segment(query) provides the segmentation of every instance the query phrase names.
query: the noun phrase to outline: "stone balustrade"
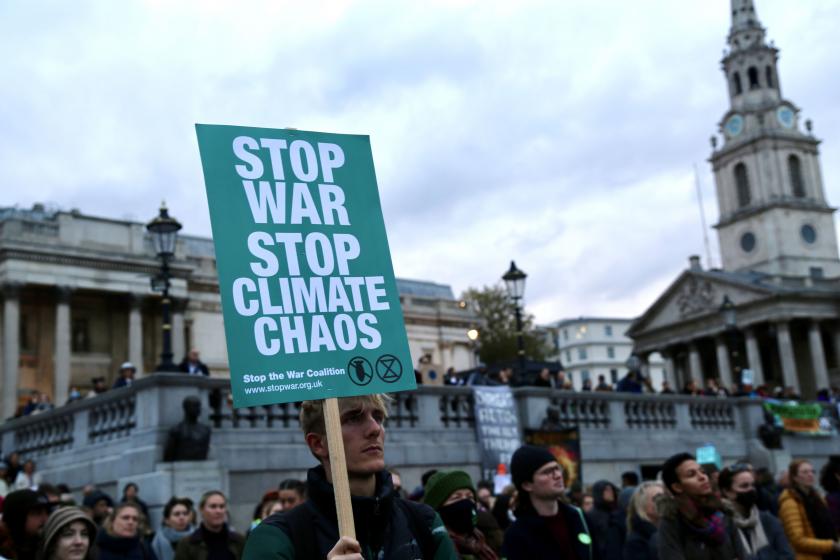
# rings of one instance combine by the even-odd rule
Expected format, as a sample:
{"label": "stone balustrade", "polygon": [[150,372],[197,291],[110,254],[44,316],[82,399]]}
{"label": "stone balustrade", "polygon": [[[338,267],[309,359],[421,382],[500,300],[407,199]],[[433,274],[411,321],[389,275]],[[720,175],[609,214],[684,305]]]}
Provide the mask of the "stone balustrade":
{"label": "stone balustrade", "polygon": [[[115,496],[127,481],[140,481],[142,496],[152,505],[153,518],[176,488],[159,482],[164,471],[172,479],[172,465],[161,462],[168,429],[182,420],[181,401],[188,396],[198,396],[203,405],[201,421],[212,427],[210,458],[214,470],[202,480],[216,480],[219,488],[230,493],[233,514],[241,528],[256,500],[283,477],[301,477],[314,461],[303,441],[298,418],[299,406],[293,403],[237,409],[232,408],[228,381],[176,374],[155,374],[138,380],[132,385],[36,415],[10,420],[0,425],[0,445],[4,454],[16,449],[26,458],[34,458],[46,481],[65,482],[75,491],[91,481]],[[579,427],[584,480],[587,484],[601,478],[618,479],[622,471],[657,465],[672,453],[714,443],[727,461],[747,457],[755,463],[777,468],[772,455],[761,444],[756,434],[764,419],[760,400],[614,393],[580,393],[528,387],[513,390],[522,429],[540,429],[551,407],[557,426]],[[471,389],[460,387],[422,387],[416,391],[394,394],[387,429],[386,461],[400,468],[406,487],[412,487],[429,467],[464,468],[478,477],[480,455],[475,432],[475,415]],[[840,438],[810,438],[785,436],[783,458],[805,456],[820,465],[837,446]]]}

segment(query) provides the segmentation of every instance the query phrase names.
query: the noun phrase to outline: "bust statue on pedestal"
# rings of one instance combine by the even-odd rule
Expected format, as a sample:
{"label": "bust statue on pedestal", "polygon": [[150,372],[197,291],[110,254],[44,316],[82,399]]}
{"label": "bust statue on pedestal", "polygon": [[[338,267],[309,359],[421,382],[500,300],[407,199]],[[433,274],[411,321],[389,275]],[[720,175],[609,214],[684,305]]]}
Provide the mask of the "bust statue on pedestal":
{"label": "bust statue on pedestal", "polygon": [[211,432],[210,427],[197,421],[201,411],[201,402],[197,396],[187,396],[182,402],[184,414],[184,420],[169,430],[163,457],[164,462],[183,461],[203,461],[207,459]]}

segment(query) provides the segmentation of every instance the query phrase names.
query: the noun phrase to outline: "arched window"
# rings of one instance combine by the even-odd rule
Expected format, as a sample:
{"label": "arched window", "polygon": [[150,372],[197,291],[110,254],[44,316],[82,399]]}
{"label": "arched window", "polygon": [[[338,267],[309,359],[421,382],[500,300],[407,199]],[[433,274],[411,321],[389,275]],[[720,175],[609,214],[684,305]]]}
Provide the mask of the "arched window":
{"label": "arched window", "polygon": [[765,70],[766,80],[767,87],[774,87],[773,83],[773,74],[771,66],[767,65]]}
{"label": "arched window", "polygon": [[734,169],[734,175],[736,186],[738,205],[741,208],[749,205],[751,200],[749,183],[747,169],[744,163],[738,163]]}
{"label": "arched window", "polygon": [[733,76],[733,80],[735,93],[736,95],[740,95],[742,92],[742,85],[739,73],[735,72]]}
{"label": "arched window", "polygon": [[759,81],[758,70],[754,67],[750,67],[748,70],[749,89],[755,89],[759,88]]}
{"label": "arched window", "polygon": [[788,167],[791,185],[794,196],[798,198],[804,198],[806,195],[804,182],[802,176],[802,172],[800,159],[795,155],[790,155],[788,159]]}

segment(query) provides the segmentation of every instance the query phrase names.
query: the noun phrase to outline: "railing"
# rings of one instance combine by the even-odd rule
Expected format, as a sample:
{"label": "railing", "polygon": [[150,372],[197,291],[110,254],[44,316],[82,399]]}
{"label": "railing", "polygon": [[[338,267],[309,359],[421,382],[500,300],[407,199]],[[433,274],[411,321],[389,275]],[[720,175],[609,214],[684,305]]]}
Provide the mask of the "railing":
{"label": "railing", "polygon": [[[14,449],[27,456],[37,456],[81,449],[92,444],[130,444],[134,435],[154,433],[155,442],[165,441],[167,429],[183,419],[181,403],[186,396],[198,396],[203,406],[202,421],[234,438],[233,432],[248,431],[256,434],[262,430],[299,430],[300,403],[288,403],[237,409],[232,408],[229,383],[225,380],[170,374],[155,374],[139,380],[129,387],[110,391],[94,398],[80,400],[60,408],[37,415],[10,420],[0,425],[0,446],[5,454]],[[581,393],[529,387],[513,389],[522,428],[538,429],[546,418],[549,407],[561,425],[578,427],[583,435],[588,431],[620,439],[622,432],[655,431],[676,441],[690,434],[702,435],[704,439],[741,433],[746,438],[755,438],[763,417],[760,400],[615,393]],[[388,426],[404,430],[474,429],[475,411],[472,390],[462,387],[422,387],[415,391],[393,394]]]}

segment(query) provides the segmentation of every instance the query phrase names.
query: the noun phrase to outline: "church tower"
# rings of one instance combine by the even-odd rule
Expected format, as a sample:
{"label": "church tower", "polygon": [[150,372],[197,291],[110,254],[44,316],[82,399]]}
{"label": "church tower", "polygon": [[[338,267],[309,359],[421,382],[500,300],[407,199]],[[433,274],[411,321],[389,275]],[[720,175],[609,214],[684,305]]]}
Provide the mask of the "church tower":
{"label": "church tower", "polygon": [[767,43],[752,0],[731,0],[732,24],[722,64],[728,87],[730,106],[718,126],[725,143],[718,149],[716,137],[712,139],[713,152],[710,158],[715,178],[720,216],[717,225],[723,269],[730,272],[757,271],[776,276],[840,277],[840,264],[832,209],[826,201],[819,164],[818,141],[811,133],[811,122],[806,120],[804,133],[800,128],[799,108],[782,96],[780,79],[777,69],[778,49]]}

